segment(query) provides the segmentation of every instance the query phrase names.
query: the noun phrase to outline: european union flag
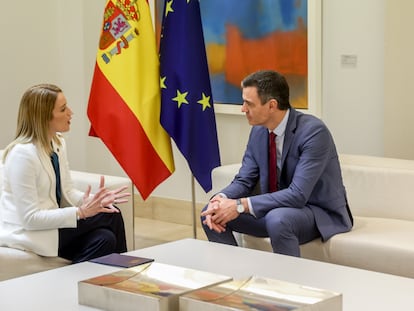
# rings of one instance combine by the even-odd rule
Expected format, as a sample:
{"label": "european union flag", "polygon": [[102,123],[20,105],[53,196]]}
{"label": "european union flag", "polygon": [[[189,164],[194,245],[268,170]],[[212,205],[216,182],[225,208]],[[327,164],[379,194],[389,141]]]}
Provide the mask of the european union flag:
{"label": "european union flag", "polygon": [[206,192],[210,191],[212,187],[211,174],[212,169],[220,165],[220,159],[214,109],[203,34],[198,0],[166,0],[164,6],[160,45],[160,72],[161,94],[161,124],[173,139],[180,151],[186,159],[195,178]]}

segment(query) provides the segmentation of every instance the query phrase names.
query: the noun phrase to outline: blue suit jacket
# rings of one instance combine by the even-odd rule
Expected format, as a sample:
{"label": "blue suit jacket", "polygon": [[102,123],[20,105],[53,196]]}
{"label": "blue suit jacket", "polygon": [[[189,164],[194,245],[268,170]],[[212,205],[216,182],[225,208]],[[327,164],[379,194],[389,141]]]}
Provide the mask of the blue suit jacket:
{"label": "blue suit jacket", "polygon": [[[313,211],[318,229],[324,241],[337,233],[349,231],[352,227],[353,219],[348,207],[345,188],[343,184],[339,161],[334,141],[328,129],[322,121],[316,117],[299,112],[291,108],[286,128],[278,182],[278,192],[268,193],[268,129],[258,125],[252,128],[240,170],[230,185],[221,191],[230,198],[250,197],[254,213],[259,218],[264,216],[269,211],[275,208],[282,207],[301,208],[307,205]],[[258,195],[253,195],[257,191]]]}

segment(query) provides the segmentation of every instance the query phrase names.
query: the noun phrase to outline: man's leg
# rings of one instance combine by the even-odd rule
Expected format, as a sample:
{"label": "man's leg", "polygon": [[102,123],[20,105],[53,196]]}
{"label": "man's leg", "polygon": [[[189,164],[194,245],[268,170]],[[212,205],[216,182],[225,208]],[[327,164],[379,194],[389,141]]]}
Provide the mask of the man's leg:
{"label": "man's leg", "polygon": [[277,208],[269,211],[265,217],[267,231],[270,237],[273,250],[276,253],[300,257],[300,250],[299,245],[310,241],[321,236],[317,228],[313,213],[310,208],[305,207],[303,208]]}
{"label": "man's leg", "polygon": [[[237,218],[229,222],[226,227],[226,231],[222,233],[218,233],[213,230],[210,230],[208,226],[202,223],[206,217],[201,217],[201,222],[204,230],[209,241],[232,245],[238,245],[233,235],[233,231],[247,234],[259,237],[268,237],[264,218],[260,219],[257,219],[253,216],[249,214],[240,214]],[[207,206],[202,210],[206,210]]]}

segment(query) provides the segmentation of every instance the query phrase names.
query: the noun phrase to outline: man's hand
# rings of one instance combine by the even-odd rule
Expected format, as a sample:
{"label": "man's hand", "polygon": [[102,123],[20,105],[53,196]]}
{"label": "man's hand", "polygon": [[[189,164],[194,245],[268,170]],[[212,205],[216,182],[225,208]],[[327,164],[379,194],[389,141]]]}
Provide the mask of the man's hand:
{"label": "man's hand", "polygon": [[216,232],[220,233],[225,231],[225,226],[221,226],[216,224],[212,221],[212,216],[218,211],[220,203],[220,200],[223,199],[220,195],[215,195],[209,202],[207,209],[200,215],[205,216],[205,220],[202,222],[206,225],[212,230],[216,231]]}
{"label": "man's hand", "polygon": [[200,216],[205,216],[205,220],[202,222],[206,225],[212,230],[221,233],[225,231],[226,225],[228,222],[240,216],[236,209],[236,200],[224,198],[220,196],[214,196],[210,201],[207,208]]}

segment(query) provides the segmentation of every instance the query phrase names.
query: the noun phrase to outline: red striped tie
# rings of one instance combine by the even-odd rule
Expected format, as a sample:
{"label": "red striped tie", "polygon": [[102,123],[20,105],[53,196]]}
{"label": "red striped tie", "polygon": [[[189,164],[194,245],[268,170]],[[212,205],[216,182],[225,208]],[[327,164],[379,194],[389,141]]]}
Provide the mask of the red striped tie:
{"label": "red striped tie", "polygon": [[277,163],[276,142],[276,135],[274,132],[270,132],[269,135],[269,192],[273,192],[277,191]]}

